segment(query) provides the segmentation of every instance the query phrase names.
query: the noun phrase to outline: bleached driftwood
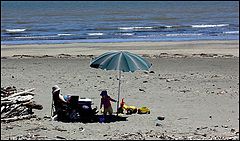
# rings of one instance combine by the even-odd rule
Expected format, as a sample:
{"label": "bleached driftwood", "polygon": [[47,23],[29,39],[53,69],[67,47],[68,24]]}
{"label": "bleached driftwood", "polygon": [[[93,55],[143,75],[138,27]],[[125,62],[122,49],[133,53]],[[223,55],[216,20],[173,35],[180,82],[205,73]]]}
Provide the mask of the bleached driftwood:
{"label": "bleached driftwood", "polygon": [[24,94],[28,95],[35,95],[35,93],[31,92],[28,92]]}
{"label": "bleached driftwood", "polygon": [[11,110],[5,113],[1,114],[1,118],[5,118],[6,117],[12,112],[20,106],[22,105],[20,104],[16,104],[16,106],[15,104],[13,108],[11,108]]}
{"label": "bleached driftwood", "polygon": [[20,95],[25,94],[29,92],[33,92],[31,91],[35,90],[35,88],[31,88],[33,89],[30,89],[20,92],[7,96],[9,97],[1,98],[1,102],[3,100],[6,100],[13,97]]}
{"label": "bleached driftwood", "polygon": [[34,101],[32,101],[34,95],[36,95],[31,91],[35,90],[35,88],[29,89],[21,92],[17,92],[15,88],[8,87],[6,88],[1,88],[1,121],[7,121],[7,122],[19,120],[24,119],[28,119],[34,117],[36,117],[36,115],[33,115],[32,109],[36,109],[41,110],[43,109],[43,106],[40,104],[36,104],[36,102]]}
{"label": "bleached driftwood", "polygon": [[[1,106],[10,106],[16,104],[21,102],[16,101],[13,101],[7,100],[9,101],[1,101]],[[26,105],[32,102],[33,101],[28,101],[24,103],[21,104]],[[23,102],[24,102],[24,101],[23,100]]]}
{"label": "bleached driftwood", "polygon": [[1,109],[1,114],[2,112],[5,108],[5,106],[2,106]]}
{"label": "bleached driftwood", "polygon": [[7,100],[11,102],[12,103],[20,103],[29,101],[34,98],[33,97],[32,95],[27,95],[25,96],[19,96],[8,98]]}
{"label": "bleached driftwood", "polygon": [[21,115],[22,111],[23,111],[28,108],[19,106],[18,108],[17,108],[7,115],[6,116],[5,118],[8,118],[16,116],[21,116],[22,114]]}
{"label": "bleached driftwood", "polygon": [[24,110],[19,111],[18,115],[25,115],[29,114],[29,110],[30,112],[31,110],[27,108],[22,109]]}
{"label": "bleached driftwood", "polygon": [[[1,112],[1,117],[4,117],[10,113],[17,110],[18,107],[23,106],[21,107],[25,106],[23,107],[30,109],[35,109],[42,110],[43,109],[42,105],[34,103],[36,102],[34,101],[30,101],[28,102],[17,104],[15,104],[10,107],[10,110],[4,110],[7,112],[3,113]],[[1,111],[3,111],[4,109],[8,109],[4,107],[8,107],[6,106],[2,106],[1,109]]]}
{"label": "bleached driftwood", "polygon": [[22,116],[16,116],[11,118],[7,118],[1,119],[1,122],[9,122],[19,120],[25,119],[36,118],[36,115],[24,115]]}
{"label": "bleached driftwood", "polygon": [[17,102],[26,102],[31,100],[32,98],[33,100],[33,96],[31,95],[27,95],[25,96],[20,96],[17,98],[16,99]]}
{"label": "bleached driftwood", "polygon": [[10,105],[16,104],[16,100],[15,102],[13,101],[7,100],[9,101],[1,101],[1,106]]}
{"label": "bleached driftwood", "polygon": [[29,101],[21,104],[23,105],[21,106],[25,106],[30,104],[34,102],[35,101]]}
{"label": "bleached driftwood", "polygon": [[7,106],[9,105],[5,106],[5,110],[3,111],[8,111],[11,107],[12,106]]}

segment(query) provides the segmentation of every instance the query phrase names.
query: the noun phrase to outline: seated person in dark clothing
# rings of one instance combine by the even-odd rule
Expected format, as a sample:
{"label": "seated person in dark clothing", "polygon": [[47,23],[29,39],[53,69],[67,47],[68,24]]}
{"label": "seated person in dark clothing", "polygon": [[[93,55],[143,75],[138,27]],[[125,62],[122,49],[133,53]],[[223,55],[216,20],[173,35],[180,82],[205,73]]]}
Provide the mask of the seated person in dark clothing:
{"label": "seated person in dark clothing", "polygon": [[55,110],[55,111],[53,114],[53,120],[72,120],[70,121],[78,120],[81,118],[86,117],[87,119],[96,114],[97,112],[97,108],[92,109],[90,104],[83,104],[83,105],[79,103],[79,96],[77,96],[71,95],[73,96],[68,95],[64,95],[64,96],[60,94],[60,89],[56,84],[53,88],[52,86],[52,93]]}
{"label": "seated person in dark clothing", "polygon": [[67,117],[69,113],[68,112],[68,102],[65,98],[64,100],[64,96],[60,94],[60,89],[56,84],[53,88],[52,86],[52,93],[54,105],[55,110],[53,114],[53,115],[56,119],[56,115],[58,120],[59,119],[66,118]]}

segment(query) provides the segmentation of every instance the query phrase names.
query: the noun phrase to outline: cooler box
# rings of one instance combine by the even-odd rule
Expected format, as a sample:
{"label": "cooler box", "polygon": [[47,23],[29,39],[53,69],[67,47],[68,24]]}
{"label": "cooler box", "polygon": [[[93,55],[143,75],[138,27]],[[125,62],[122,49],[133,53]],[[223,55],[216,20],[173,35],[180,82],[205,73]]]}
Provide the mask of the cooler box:
{"label": "cooler box", "polygon": [[78,100],[78,104],[82,106],[82,105],[86,105],[90,107],[91,109],[92,101],[92,100],[88,98],[79,98]]}

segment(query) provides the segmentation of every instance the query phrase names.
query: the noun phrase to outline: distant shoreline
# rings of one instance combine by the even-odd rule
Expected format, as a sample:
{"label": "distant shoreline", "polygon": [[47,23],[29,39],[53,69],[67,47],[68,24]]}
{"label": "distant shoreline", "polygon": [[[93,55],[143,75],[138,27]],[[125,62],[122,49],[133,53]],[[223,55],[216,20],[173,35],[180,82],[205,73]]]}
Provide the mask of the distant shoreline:
{"label": "distant shoreline", "polygon": [[55,57],[60,55],[71,56],[96,56],[108,51],[117,51],[121,50],[128,51],[141,55],[152,57],[163,57],[164,55],[169,57],[182,57],[196,56],[200,55],[209,57],[222,57],[226,56],[231,57],[239,57],[239,40],[207,40],[201,41],[188,41],[160,42],[127,42],[105,43],[75,43],[53,44],[37,44],[15,45],[1,45],[1,57],[13,57],[20,56],[24,57],[28,56],[42,58],[51,56]]}
{"label": "distant shoreline", "polygon": [[[9,43],[11,44],[3,43],[6,41],[1,42],[1,45],[11,46],[20,45],[41,45],[58,44],[78,44],[95,43],[99,44],[103,43],[124,43],[147,42],[193,42],[202,41],[200,42],[207,41],[238,41],[238,39],[229,39],[225,40],[221,39],[212,39],[206,40],[208,39],[191,40],[156,40],[130,40],[132,39],[127,40],[125,39],[121,40],[115,39],[117,40],[112,39],[114,40],[107,39],[106,41],[97,39],[92,39],[94,40],[81,40],[83,41],[77,40],[59,40],[59,42],[52,42],[54,43],[48,42],[43,42],[41,43],[33,41],[23,41],[23,43]],[[21,40],[20,42],[22,42]]]}

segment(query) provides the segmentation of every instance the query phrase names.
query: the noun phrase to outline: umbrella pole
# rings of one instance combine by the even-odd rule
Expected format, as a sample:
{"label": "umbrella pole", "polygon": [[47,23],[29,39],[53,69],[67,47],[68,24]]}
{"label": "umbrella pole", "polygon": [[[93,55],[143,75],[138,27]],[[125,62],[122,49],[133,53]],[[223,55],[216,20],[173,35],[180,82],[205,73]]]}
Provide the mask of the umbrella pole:
{"label": "umbrella pole", "polygon": [[121,77],[121,70],[119,70],[119,84],[118,91],[118,95],[117,108],[117,117],[118,115],[118,111],[119,105],[120,91]]}

